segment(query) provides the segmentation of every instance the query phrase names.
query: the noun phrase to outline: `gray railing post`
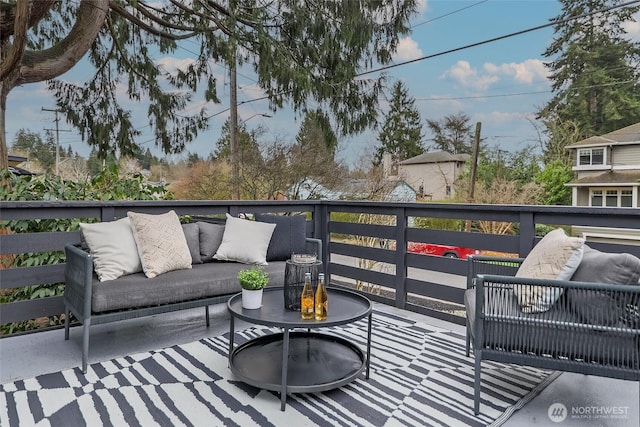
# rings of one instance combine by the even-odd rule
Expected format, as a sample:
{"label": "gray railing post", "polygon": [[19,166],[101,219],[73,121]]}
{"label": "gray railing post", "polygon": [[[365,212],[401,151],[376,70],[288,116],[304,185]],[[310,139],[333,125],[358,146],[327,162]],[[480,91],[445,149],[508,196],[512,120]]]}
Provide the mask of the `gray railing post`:
{"label": "gray railing post", "polygon": [[535,244],[535,227],[534,214],[531,212],[520,212],[520,223],[519,246],[519,257],[526,257],[531,250]]}
{"label": "gray railing post", "polygon": [[314,237],[321,239],[322,243],[323,266],[324,274],[327,279],[327,283],[331,283],[331,274],[329,266],[330,248],[330,238],[329,227],[330,215],[328,205],[323,203],[314,207]]}
{"label": "gray railing post", "polygon": [[403,308],[406,306],[407,298],[406,286],[407,270],[406,259],[407,245],[406,236],[407,218],[405,208],[398,208],[393,210],[396,218],[396,237],[395,235],[396,245],[395,261],[396,265],[395,286],[395,306],[399,308]]}

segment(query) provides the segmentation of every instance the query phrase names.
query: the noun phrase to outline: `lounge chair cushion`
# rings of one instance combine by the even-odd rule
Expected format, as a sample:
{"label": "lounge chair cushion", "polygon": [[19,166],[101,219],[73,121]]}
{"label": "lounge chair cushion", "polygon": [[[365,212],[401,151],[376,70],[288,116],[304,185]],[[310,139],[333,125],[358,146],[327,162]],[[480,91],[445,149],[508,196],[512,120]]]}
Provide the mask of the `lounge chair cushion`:
{"label": "lounge chair cushion", "polygon": [[[638,299],[627,296],[626,300],[621,300],[620,296],[612,292],[608,292],[575,288],[567,289],[567,297],[572,311],[579,316],[582,321],[586,323],[609,326],[619,326],[623,324],[636,327],[640,323],[638,317]],[[640,259],[628,253],[607,253],[596,250],[585,245],[583,260],[571,279],[572,281],[627,285],[637,286],[640,279]]]}

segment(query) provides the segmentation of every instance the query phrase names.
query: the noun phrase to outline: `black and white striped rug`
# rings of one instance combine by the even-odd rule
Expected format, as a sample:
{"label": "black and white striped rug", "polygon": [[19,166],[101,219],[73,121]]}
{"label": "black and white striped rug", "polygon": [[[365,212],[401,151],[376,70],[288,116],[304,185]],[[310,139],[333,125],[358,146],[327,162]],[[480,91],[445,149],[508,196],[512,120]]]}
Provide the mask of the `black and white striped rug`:
{"label": "black and white striped rug", "polygon": [[[473,358],[464,356],[464,336],[380,311],[375,311],[373,317],[372,359],[370,380],[361,378],[339,389],[313,394],[293,394],[288,397],[286,411],[281,412],[278,394],[248,386],[234,379],[227,366],[228,336],[220,336],[150,352],[141,353],[90,366],[85,376],[76,368],[0,385],[0,426],[97,426],[101,425],[128,426],[253,426],[429,426],[483,426],[504,421],[512,411],[539,391],[555,377],[552,373],[531,368],[483,362],[482,415],[473,415]],[[366,319],[353,324],[331,329],[331,333],[356,342],[364,348],[366,337]],[[270,332],[265,328],[255,327],[236,333],[236,343]]]}

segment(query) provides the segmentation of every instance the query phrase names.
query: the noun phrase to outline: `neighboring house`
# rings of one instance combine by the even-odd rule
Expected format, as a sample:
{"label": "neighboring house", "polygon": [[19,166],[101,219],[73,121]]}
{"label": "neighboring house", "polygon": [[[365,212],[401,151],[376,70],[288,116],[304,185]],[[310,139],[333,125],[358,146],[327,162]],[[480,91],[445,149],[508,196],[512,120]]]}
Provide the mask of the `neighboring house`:
{"label": "neighboring house", "polygon": [[306,200],[310,199],[331,200],[376,200],[400,202],[416,202],[416,192],[412,187],[402,180],[385,180],[381,182],[376,182],[364,179],[349,179],[344,181],[339,188],[333,189],[329,189],[311,179],[307,179],[302,182],[290,188],[288,192],[289,199],[295,199]]}
{"label": "neighboring house", "polygon": [[[572,206],[615,207],[639,208],[640,166],[640,122],[632,125],[601,136],[593,136],[566,147],[571,150],[574,161],[573,170],[577,172],[577,178],[566,185],[572,188]],[[635,244],[640,245],[640,231],[633,229],[598,227],[572,226],[572,233],[594,242]]]}
{"label": "neighboring house", "polygon": [[339,199],[340,193],[329,189],[310,178],[308,178],[292,186],[286,191],[286,197],[290,200],[335,200]]}
{"label": "neighboring house", "polygon": [[14,155],[8,155],[9,171],[15,175],[33,175],[33,173],[19,166],[20,165],[28,161],[28,158],[26,157]]}
{"label": "neighboring house", "polygon": [[[393,165],[385,165],[385,170],[392,175],[397,171],[397,178],[406,182],[408,185],[417,190],[417,195],[422,198],[433,200],[441,200],[454,198],[455,194],[454,183],[466,169],[465,168],[466,163],[471,156],[467,154],[454,154],[444,151],[428,152],[406,160],[399,162],[397,168]],[[389,155],[384,159],[387,163],[390,159]]]}
{"label": "neighboring house", "polygon": [[572,187],[572,206],[614,207],[639,207],[640,167],[640,122],[632,125],[601,136],[594,136],[567,146],[572,152],[574,160],[573,170],[577,172],[577,179],[565,185]]}
{"label": "neighboring house", "polygon": [[342,184],[340,190],[340,199],[363,200],[374,200],[400,202],[415,202],[417,198],[417,193],[411,186],[402,180],[394,180],[373,181],[365,179],[348,179]]}

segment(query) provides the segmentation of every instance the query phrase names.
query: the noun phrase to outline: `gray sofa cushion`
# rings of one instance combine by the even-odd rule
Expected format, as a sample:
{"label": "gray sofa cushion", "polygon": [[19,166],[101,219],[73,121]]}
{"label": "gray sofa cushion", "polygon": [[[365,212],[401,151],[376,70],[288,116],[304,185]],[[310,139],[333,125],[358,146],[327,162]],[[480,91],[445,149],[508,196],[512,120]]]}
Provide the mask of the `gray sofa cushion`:
{"label": "gray sofa cushion", "polygon": [[[193,265],[192,269],[171,271],[157,276],[152,279],[147,278],[142,272],[122,277],[112,281],[100,282],[95,276],[93,281],[92,312],[96,313],[131,308],[135,308],[180,302],[203,298],[236,293],[241,291],[237,278],[238,271],[247,268],[245,264],[230,262],[213,262]],[[264,267],[270,276],[269,286],[282,286],[284,282],[284,276],[285,262],[274,262]]]}
{"label": "gray sofa cushion", "polygon": [[190,254],[192,258],[192,264],[198,264],[202,263],[200,251],[199,226],[195,223],[191,223],[187,224],[182,224],[183,231],[186,239]]}
{"label": "gray sofa cushion", "polygon": [[221,244],[224,233],[225,226],[221,224],[215,224],[202,221],[198,221],[196,224],[198,225],[200,233],[199,237],[200,243],[200,254],[203,262],[209,262],[213,261],[213,257]]}
{"label": "gray sofa cushion", "polygon": [[290,258],[292,253],[305,253],[306,240],[306,217],[303,215],[297,215],[289,216],[277,215],[255,214],[256,221],[276,224],[267,252],[266,261],[285,261]]}
{"label": "gray sofa cushion", "polygon": [[[611,326],[627,325],[634,326],[639,325],[638,312],[638,299],[629,298],[623,301],[613,293],[584,289],[574,288],[567,290],[567,297],[570,308],[582,321],[592,324]],[[586,246],[582,261],[571,280],[575,281],[638,286],[640,278],[640,259],[628,253],[605,253]]]}

